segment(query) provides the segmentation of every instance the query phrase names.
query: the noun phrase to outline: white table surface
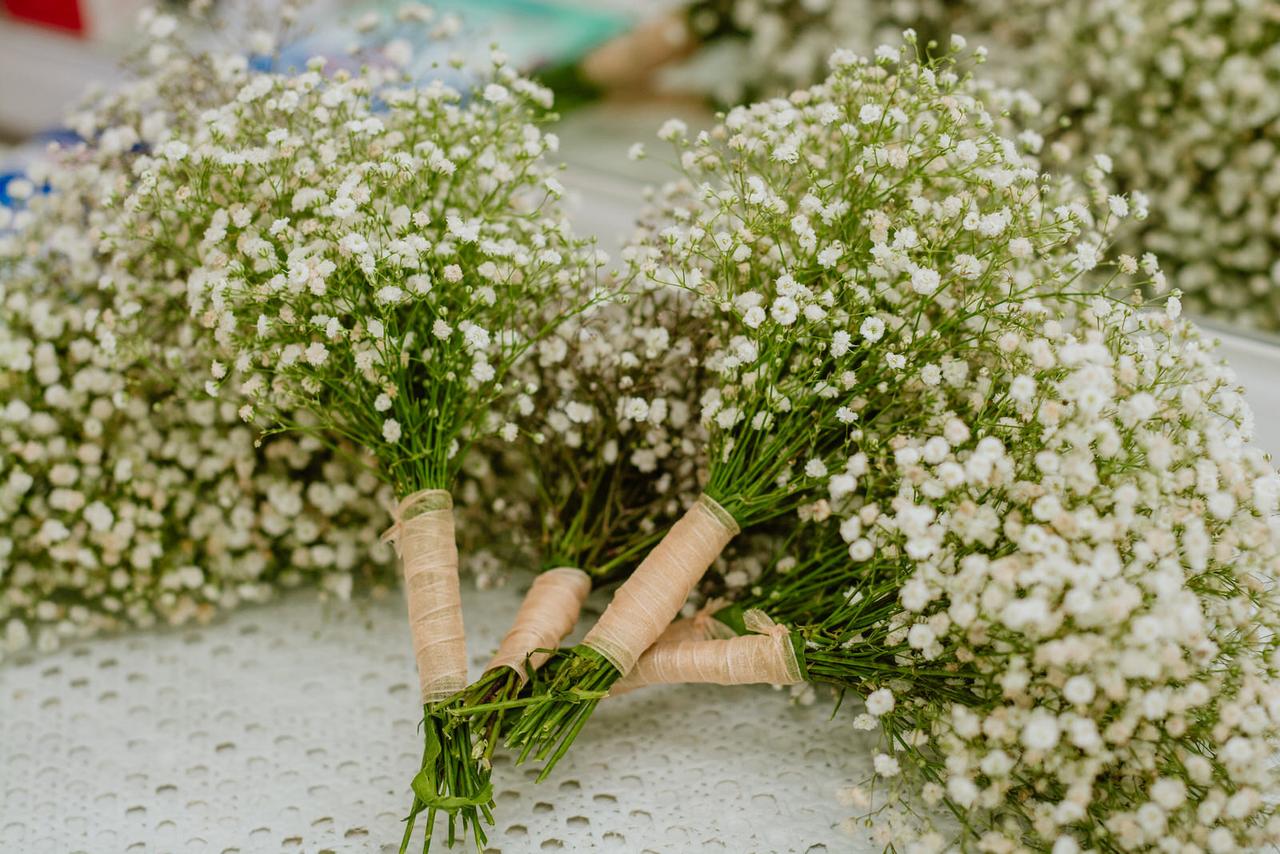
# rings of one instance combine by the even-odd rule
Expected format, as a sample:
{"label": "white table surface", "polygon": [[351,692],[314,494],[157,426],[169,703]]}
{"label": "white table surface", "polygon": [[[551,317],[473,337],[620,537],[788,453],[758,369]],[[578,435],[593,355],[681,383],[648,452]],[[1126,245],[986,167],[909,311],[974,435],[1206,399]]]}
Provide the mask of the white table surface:
{"label": "white table surface", "polygon": [[[128,634],[18,660],[0,669],[0,851],[27,854],[143,852],[395,852],[421,750],[413,664],[403,606],[398,597],[323,607],[309,594],[297,594],[275,603],[243,610],[204,628]],[[605,702],[548,781],[534,784],[535,768],[499,763],[493,772],[498,811],[491,851],[841,852],[861,848],[838,792],[870,775],[870,737],[851,728],[849,705],[832,721],[827,697],[807,707],[768,687],[677,686],[649,689]],[[464,584],[465,616],[474,675],[482,666],[514,613],[527,580],[519,576],[504,588],[483,591]]]}

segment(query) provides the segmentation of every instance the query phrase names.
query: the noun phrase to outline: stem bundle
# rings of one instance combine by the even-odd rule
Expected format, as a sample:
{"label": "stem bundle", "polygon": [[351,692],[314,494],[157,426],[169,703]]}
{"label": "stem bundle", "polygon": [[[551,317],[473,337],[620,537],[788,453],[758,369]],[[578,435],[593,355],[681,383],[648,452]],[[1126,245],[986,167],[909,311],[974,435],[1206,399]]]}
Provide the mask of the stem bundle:
{"label": "stem bundle", "polygon": [[645,651],[669,628],[692,589],[739,529],[735,520],[713,499],[703,494],[666,534],[617,592],[604,614],[580,644],[571,651],[541,695],[526,708],[510,733],[509,742],[521,746],[520,762],[532,754],[546,761],[541,777],[549,773],[587,721],[601,697],[620,678],[630,672]]}

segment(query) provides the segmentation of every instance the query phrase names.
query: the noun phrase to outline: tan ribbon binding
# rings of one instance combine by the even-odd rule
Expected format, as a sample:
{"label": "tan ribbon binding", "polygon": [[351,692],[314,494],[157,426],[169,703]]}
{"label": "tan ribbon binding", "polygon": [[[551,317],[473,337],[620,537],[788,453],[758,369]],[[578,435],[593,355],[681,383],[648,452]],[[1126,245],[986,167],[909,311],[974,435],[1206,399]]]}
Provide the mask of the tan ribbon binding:
{"label": "tan ribbon binding", "polygon": [[668,627],[703,574],[739,529],[732,517],[716,502],[704,494],[674,525],[615,594],[605,612],[584,639],[583,644],[598,652],[624,676],[630,671],[638,659]]}
{"label": "tan ribbon binding", "polygon": [[518,674],[522,684],[528,678],[525,666],[526,658],[531,669],[537,669],[549,658],[548,653],[533,653],[538,649],[554,649],[564,637],[570,633],[577,622],[581,607],[591,589],[591,578],[587,573],[575,568],[561,567],[543,572],[535,578],[497,652],[486,667],[486,672],[502,667],[509,667]]}
{"label": "tan ribbon binding", "polygon": [[393,543],[402,563],[411,633],[423,702],[429,703],[444,699],[463,689],[467,683],[466,653],[451,495],[444,490],[421,490],[402,499],[395,511],[395,521],[382,536],[383,541]]}
{"label": "tan ribbon binding", "polygon": [[684,641],[699,641],[713,639],[725,639],[735,637],[734,631],[727,625],[714,618],[714,614],[729,603],[726,599],[714,598],[706,603],[694,616],[675,620],[659,636],[654,645]]}
{"label": "tan ribbon binding", "polygon": [[775,624],[764,612],[755,609],[744,612],[744,624],[753,634],[725,639],[703,640],[687,640],[655,644],[641,656],[634,669],[610,689],[611,697],[648,685],[660,684],[696,683],[726,685],[757,684],[792,685],[804,680],[787,627]]}

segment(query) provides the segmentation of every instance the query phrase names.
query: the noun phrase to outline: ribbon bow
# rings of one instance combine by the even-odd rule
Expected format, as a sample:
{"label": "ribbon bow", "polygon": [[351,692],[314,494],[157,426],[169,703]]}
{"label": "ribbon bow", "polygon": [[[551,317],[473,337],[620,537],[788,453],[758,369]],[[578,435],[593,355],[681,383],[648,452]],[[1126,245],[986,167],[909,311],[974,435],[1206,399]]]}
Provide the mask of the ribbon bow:
{"label": "ribbon bow", "polygon": [[452,509],[452,499],[449,491],[436,489],[425,489],[410,494],[401,499],[392,513],[393,523],[380,535],[380,542],[394,544],[399,552],[399,543],[405,523],[415,517],[431,511]]}
{"label": "ribbon bow", "polygon": [[792,643],[790,630],[786,626],[775,623],[762,609],[748,609],[743,614],[743,622],[746,629],[755,634],[768,636],[778,641],[778,652],[792,681],[799,682],[805,679],[805,670]]}

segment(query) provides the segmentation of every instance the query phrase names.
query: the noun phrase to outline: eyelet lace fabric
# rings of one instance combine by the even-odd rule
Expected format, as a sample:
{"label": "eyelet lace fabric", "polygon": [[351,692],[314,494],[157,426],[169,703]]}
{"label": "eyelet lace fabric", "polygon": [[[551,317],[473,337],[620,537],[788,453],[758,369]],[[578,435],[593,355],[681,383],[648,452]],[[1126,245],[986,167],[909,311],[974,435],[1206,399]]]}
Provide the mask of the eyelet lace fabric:
{"label": "eyelet lace fabric", "polygon": [[[420,757],[415,673],[403,603],[398,597],[327,606],[306,593],[235,613],[207,627],[132,633],[78,644],[52,654],[23,655],[0,666],[0,851],[30,854],[85,852],[378,852],[398,850],[411,779]],[[500,757],[493,773],[498,812],[489,843],[491,852],[602,851],[846,852],[875,849],[838,792],[870,777],[871,741],[849,725],[857,704],[848,704],[833,721],[825,696],[807,707],[792,702],[788,693],[766,687],[652,687],[604,703],[549,781],[535,784],[536,769]],[[471,674],[478,674],[514,615],[529,578],[516,577],[507,587],[483,591],[463,583]],[[603,602],[592,599],[582,625],[589,625]]]}

